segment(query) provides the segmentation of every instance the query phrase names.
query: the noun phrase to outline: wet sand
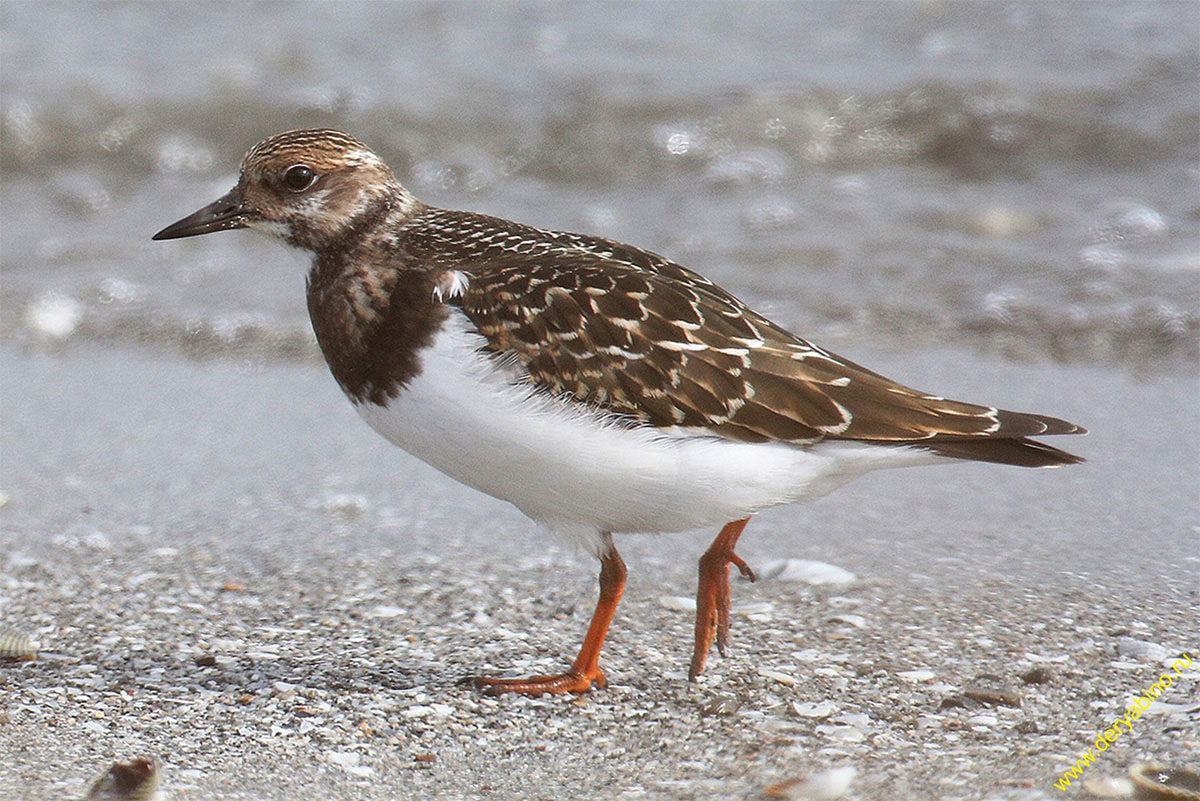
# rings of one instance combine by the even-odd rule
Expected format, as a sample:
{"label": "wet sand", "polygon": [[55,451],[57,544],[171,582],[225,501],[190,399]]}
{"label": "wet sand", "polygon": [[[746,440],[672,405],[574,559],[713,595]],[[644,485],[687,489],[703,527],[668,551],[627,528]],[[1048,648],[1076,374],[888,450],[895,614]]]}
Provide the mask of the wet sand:
{"label": "wet sand", "polygon": [[[828,561],[856,574],[855,583],[832,587],[777,580],[735,583],[733,647],[696,686],[686,681],[692,615],[677,609],[694,591],[694,563],[713,533],[619,538],[630,582],[603,658],[611,686],[582,698],[487,698],[457,682],[479,671],[557,671],[572,658],[595,599],[594,560],[539,531],[511,507],[459,486],[383,442],[359,421],[321,365],[181,360],[146,351],[79,344],[57,354],[0,350],[1,442],[0,623],[36,636],[43,648],[37,661],[0,665],[0,799],[76,798],[115,759],[157,754],[171,799],[599,798],[641,799],[758,798],[770,785],[840,765],[858,769],[847,797],[862,799],[1022,799],[1064,797],[1052,783],[1162,670],[1163,655],[1200,654],[1200,524],[1196,483],[1199,451],[1195,376],[1139,378],[1100,369],[1014,364],[960,352],[846,354],[915,386],[1071,419],[1092,429],[1090,436],[1055,440],[1090,461],[1053,472],[964,464],[875,474],[812,504],[772,510],[753,520],[739,550],[753,566],[788,557]],[[1147,756],[1176,765],[1200,764],[1200,713],[1145,715],[1084,776],[1116,776]],[[961,693],[982,673],[1015,687],[1021,707],[962,702]],[[1161,701],[1196,701],[1200,672],[1194,662]],[[1035,666],[1049,669],[1044,684],[1021,681]],[[1163,646],[1137,654],[1122,636]]]}

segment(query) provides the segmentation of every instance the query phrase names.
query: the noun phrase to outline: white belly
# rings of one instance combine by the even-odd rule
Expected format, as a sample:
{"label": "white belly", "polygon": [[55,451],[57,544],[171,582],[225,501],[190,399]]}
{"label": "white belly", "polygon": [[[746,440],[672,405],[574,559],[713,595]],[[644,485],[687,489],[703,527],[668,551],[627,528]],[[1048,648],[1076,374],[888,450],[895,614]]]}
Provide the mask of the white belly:
{"label": "white belly", "polygon": [[693,429],[627,428],[604,422],[597,414],[564,401],[532,393],[528,386],[516,384],[519,374],[477,351],[484,341],[456,309],[432,346],[421,353],[421,373],[385,407],[367,402],[355,404],[362,417],[385,438],[444,473],[473,488],[514,504],[529,517],[560,531],[593,540],[599,532],[667,532],[722,525],[769,506],[821,495],[872,468],[934,462],[937,458],[919,451],[864,444],[827,442],[804,448],[780,443],[740,443],[700,435]]}

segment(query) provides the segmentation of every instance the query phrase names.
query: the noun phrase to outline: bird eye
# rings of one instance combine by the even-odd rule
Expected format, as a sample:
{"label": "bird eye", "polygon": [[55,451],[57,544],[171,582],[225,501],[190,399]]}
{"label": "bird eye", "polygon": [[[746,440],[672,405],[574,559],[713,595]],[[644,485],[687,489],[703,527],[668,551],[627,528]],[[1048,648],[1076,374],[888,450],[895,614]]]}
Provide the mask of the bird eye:
{"label": "bird eye", "polygon": [[317,175],[308,166],[301,164],[297,164],[287,169],[283,177],[284,183],[288,189],[297,192],[301,192],[308,188],[315,182]]}

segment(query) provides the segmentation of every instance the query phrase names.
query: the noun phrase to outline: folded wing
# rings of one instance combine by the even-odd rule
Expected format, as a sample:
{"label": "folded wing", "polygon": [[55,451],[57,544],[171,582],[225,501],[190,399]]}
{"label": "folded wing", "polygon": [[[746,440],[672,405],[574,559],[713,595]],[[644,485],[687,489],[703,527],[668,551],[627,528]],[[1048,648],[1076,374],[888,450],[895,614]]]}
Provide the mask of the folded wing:
{"label": "folded wing", "polygon": [[515,355],[536,387],[650,426],[690,428],[741,441],[810,444],[827,438],[923,447],[949,457],[1041,467],[1080,461],[1077,456],[1026,438],[1039,435],[1083,433],[1085,429],[1060,419],[960,402],[913,390],[792,335],[707,280],[658,255],[614,242],[571,234],[554,234],[562,248],[529,256],[498,249],[494,258],[472,260],[469,284],[459,302],[497,355]]}

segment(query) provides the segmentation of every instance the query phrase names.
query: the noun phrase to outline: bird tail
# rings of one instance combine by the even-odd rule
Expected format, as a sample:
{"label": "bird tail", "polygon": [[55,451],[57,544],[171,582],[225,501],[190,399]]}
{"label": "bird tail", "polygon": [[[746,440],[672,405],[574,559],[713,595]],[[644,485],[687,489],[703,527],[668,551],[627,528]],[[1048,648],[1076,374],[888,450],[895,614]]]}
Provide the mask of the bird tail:
{"label": "bird tail", "polygon": [[946,457],[1027,467],[1055,467],[1083,462],[1083,458],[1033,439],[1017,437],[988,437],[975,439],[960,438],[954,439],[938,439],[912,444]]}

